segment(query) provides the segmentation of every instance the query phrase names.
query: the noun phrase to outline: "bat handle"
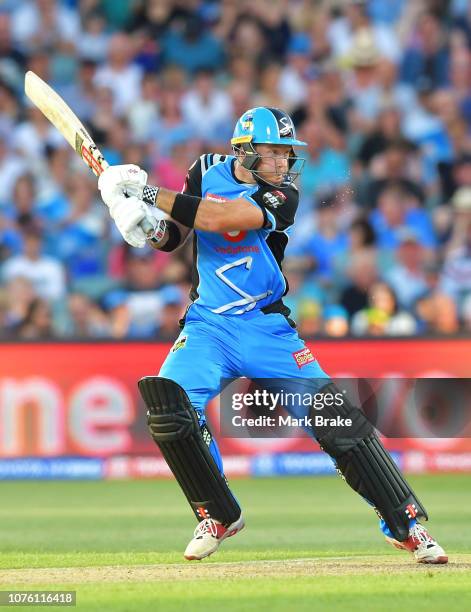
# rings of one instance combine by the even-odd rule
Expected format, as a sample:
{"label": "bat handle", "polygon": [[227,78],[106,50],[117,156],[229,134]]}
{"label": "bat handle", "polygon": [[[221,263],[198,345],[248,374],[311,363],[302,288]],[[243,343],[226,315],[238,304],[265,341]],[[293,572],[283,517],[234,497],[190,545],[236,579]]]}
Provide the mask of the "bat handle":
{"label": "bat handle", "polygon": [[146,218],[144,218],[139,224],[140,228],[143,230],[146,235],[151,235],[154,231],[154,227],[152,223]]}

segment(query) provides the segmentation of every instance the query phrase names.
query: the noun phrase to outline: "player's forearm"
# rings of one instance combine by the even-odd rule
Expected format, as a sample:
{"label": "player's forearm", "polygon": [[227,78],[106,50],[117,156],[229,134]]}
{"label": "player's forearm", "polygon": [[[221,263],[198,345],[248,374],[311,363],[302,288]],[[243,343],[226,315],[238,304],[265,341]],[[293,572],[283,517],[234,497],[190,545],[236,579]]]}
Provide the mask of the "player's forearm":
{"label": "player's forearm", "polygon": [[173,218],[187,227],[212,232],[221,232],[252,229],[260,228],[263,224],[263,213],[256,207],[244,200],[237,200],[222,202],[216,202],[160,188],[156,200],[157,207],[168,214]]}

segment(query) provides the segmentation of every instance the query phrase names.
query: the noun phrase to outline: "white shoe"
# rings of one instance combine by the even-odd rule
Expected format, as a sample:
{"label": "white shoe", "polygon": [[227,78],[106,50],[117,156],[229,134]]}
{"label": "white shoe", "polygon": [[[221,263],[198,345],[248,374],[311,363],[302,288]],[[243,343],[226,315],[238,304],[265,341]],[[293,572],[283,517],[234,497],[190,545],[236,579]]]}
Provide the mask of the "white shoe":
{"label": "white shoe", "polygon": [[406,550],[412,553],[418,563],[433,564],[446,564],[448,561],[448,557],[442,547],[431,537],[427,531],[418,521],[409,531],[409,536],[407,540],[400,542],[390,537],[386,536],[386,540],[395,547],[399,549]]}
{"label": "white shoe", "polygon": [[184,557],[188,560],[200,560],[210,555],[215,552],[223,540],[234,535],[244,527],[244,520],[241,514],[238,520],[233,523],[227,528],[218,521],[210,518],[204,520],[199,523],[194,532],[194,536],[188,545],[184,553]]}

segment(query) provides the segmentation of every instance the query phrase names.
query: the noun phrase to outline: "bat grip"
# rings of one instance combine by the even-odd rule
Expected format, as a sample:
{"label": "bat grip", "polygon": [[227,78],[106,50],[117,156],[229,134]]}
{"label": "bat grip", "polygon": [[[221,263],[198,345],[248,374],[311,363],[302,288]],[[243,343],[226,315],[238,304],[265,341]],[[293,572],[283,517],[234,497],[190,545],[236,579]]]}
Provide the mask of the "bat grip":
{"label": "bat grip", "polygon": [[151,235],[154,231],[154,227],[152,223],[146,218],[144,218],[139,224],[140,228],[143,230],[146,235]]}

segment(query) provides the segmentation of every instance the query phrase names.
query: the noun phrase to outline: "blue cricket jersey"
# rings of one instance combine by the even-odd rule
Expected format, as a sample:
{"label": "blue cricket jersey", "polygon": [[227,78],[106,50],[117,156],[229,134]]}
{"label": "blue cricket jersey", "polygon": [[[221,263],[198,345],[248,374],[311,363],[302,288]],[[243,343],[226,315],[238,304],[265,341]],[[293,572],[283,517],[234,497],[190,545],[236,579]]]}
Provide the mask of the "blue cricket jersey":
{"label": "blue cricket jersey", "polygon": [[191,167],[187,176],[183,192],[218,202],[240,198],[244,198],[262,210],[265,220],[263,228],[257,230],[237,231],[223,234],[198,230],[194,231],[193,246],[194,256],[190,297],[193,302],[208,309],[217,314],[242,315],[256,309],[266,309],[273,305],[273,311],[284,312],[288,310],[280,300],[288,289],[286,280],[282,273],[281,266],[291,227],[293,223],[299,200],[297,188],[293,184],[276,187],[265,184],[249,184],[241,182],[234,174],[235,157],[230,155],[207,154],[200,157]]}

